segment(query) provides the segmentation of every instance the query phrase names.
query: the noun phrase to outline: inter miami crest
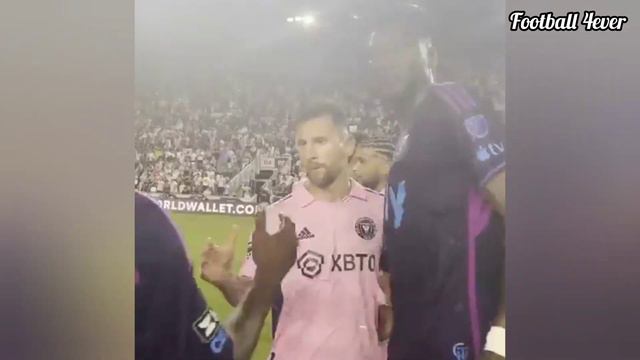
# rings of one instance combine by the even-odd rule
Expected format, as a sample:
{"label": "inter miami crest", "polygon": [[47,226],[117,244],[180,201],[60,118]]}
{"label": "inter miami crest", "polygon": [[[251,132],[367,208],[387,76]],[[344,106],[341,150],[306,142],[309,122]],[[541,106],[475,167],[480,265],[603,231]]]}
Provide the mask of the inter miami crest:
{"label": "inter miami crest", "polygon": [[362,217],[356,221],[355,228],[356,233],[362,238],[366,240],[372,240],[375,236],[377,231],[375,223],[371,218],[367,217]]}

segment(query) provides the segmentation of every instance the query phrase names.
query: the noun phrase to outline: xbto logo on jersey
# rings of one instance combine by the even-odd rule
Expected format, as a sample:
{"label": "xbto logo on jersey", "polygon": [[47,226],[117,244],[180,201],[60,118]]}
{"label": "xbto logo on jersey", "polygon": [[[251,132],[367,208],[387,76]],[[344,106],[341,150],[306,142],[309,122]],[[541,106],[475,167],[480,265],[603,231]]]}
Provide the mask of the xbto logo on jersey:
{"label": "xbto logo on jersey", "polygon": [[[375,272],[377,269],[376,255],[372,254],[358,253],[360,254],[331,254],[332,263],[330,271],[333,272],[367,271]],[[311,279],[315,278],[317,276],[322,272],[322,268],[324,264],[324,256],[311,250],[307,250],[297,261],[297,266],[301,271],[302,275]]]}
{"label": "xbto logo on jersey", "polygon": [[372,254],[332,254],[332,266],[331,271],[345,272],[357,270],[362,271],[368,270],[372,272],[376,271],[376,256]]}
{"label": "xbto logo on jersey", "polygon": [[297,267],[300,269],[303,276],[313,279],[315,277],[321,272],[324,261],[324,256],[311,250],[307,250],[297,261]]}
{"label": "xbto logo on jersey", "polygon": [[375,223],[371,218],[367,217],[362,217],[357,220],[355,226],[355,230],[358,235],[362,238],[366,240],[372,240],[375,236],[377,231]]}

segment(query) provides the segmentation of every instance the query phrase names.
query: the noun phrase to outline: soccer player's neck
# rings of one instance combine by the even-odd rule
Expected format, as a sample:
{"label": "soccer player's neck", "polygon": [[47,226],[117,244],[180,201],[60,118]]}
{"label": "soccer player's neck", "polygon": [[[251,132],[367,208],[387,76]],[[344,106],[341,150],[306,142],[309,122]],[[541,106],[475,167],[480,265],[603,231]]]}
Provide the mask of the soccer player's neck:
{"label": "soccer player's neck", "polygon": [[306,189],[311,193],[314,199],[319,201],[332,202],[342,201],[351,191],[351,183],[347,172],[341,172],[336,178],[334,182],[323,188],[317,186],[308,181],[305,184]]}

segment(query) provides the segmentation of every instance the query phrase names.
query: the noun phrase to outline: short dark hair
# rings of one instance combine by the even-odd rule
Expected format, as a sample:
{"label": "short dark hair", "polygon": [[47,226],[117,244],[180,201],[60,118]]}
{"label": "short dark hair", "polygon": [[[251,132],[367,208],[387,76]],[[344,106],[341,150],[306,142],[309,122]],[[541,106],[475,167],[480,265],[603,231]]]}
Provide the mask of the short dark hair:
{"label": "short dark hair", "polygon": [[360,132],[357,132],[353,134],[353,137],[356,145],[359,145],[369,137],[364,133]]}
{"label": "short dark hair", "polygon": [[359,147],[372,149],[378,153],[386,157],[391,161],[395,152],[395,146],[390,138],[384,137],[368,137],[361,140],[358,144]]}
{"label": "short dark hair", "polygon": [[324,116],[329,116],[334,124],[339,127],[346,127],[346,117],[341,107],[334,102],[323,100],[317,100],[319,101],[314,101],[304,106],[297,117],[296,116],[295,125],[297,126],[312,119]]}

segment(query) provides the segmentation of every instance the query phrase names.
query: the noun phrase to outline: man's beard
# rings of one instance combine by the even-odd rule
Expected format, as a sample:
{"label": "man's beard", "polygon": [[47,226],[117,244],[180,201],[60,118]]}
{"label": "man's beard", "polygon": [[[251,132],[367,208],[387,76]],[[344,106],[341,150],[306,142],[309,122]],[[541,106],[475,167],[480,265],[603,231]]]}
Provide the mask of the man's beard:
{"label": "man's beard", "polygon": [[328,187],[335,182],[337,176],[337,172],[329,170],[331,169],[325,167],[318,169],[325,171],[312,170],[306,172],[307,177],[312,184],[320,189],[324,189]]}
{"label": "man's beard", "polygon": [[374,178],[370,179],[364,179],[359,181],[361,185],[362,185],[370,189],[378,191],[377,190],[377,189],[380,183],[380,179],[378,178]]}

